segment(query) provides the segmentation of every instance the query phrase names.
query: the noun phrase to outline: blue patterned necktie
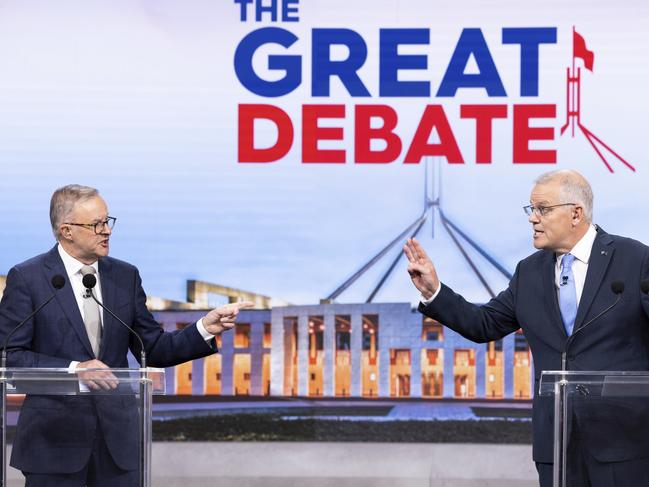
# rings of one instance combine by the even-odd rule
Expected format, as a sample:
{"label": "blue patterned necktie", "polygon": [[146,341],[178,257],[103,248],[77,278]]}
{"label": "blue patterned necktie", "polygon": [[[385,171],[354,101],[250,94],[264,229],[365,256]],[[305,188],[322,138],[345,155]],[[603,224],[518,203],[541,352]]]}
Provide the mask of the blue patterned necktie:
{"label": "blue patterned necktie", "polygon": [[559,293],[559,304],[564,326],[569,337],[572,333],[577,313],[577,302],[575,282],[572,269],[572,265],[575,259],[574,255],[568,253],[563,256],[561,264],[561,269]]}

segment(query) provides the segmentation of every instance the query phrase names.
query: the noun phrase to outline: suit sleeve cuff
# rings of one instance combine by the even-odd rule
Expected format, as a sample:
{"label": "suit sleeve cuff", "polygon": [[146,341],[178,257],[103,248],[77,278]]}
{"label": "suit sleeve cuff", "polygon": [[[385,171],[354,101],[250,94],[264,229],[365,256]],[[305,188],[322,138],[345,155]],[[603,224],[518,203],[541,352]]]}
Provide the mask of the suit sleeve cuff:
{"label": "suit sleeve cuff", "polygon": [[421,297],[420,302],[425,306],[426,306],[433,302],[435,299],[439,294],[441,290],[442,286],[441,281],[436,291],[431,297],[427,299],[422,295],[419,297]]}
{"label": "suit sleeve cuff", "polygon": [[208,342],[215,338],[214,335],[213,335],[206,330],[203,324],[203,320],[202,318],[197,321],[196,325],[197,329],[202,337],[206,342]]}

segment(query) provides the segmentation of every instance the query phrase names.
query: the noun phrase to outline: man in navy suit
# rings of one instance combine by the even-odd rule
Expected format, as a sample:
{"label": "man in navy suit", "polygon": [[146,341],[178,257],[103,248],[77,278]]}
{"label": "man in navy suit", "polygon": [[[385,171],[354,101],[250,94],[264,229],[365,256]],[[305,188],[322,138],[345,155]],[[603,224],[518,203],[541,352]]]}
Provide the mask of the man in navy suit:
{"label": "man in navy suit", "polygon": [[[217,352],[214,336],[233,327],[239,309],[253,305],[247,302],[224,305],[211,311],[196,323],[181,330],[165,333],[146,307],[146,297],[137,268],[125,262],[109,257],[109,243],[115,219],[109,215],[106,203],[96,189],[77,185],[69,185],[55,191],[51,199],[50,218],[57,245],[48,252],[13,267],[8,274],[4,293],[0,306],[0,340],[4,340],[16,325],[54,292],[52,278],[57,275],[64,276],[66,283],[53,300],[12,337],[9,344],[8,367],[29,367],[66,368],[71,372],[80,369],[102,369],[98,371],[79,372],[82,388],[110,390],[120,386],[108,368],[128,368],[127,355],[129,348],[137,359],[141,356],[139,341],[121,324],[107,313],[103,313],[85,293],[82,276],[91,272],[98,279],[94,291],[100,301],[134,330],[143,340],[149,366],[168,367]],[[64,486],[126,487],[138,485],[137,418],[132,397],[116,394],[97,396],[28,396],[21,410],[11,460],[13,466],[24,472],[27,487]]]}
{"label": "man in navy suit", "polygon": [[[531,193],[530,204],[524,208],[533,228],[533,244],[538,251],[520,262],[507,289],[481,307],[471,304],[440,281],[432,261],[416,240],[410,239],[404,248],[409,262],[408,271],[415,286],[422,294],[419,311],[478,343],[496,340],[522,327],[531,349],[535,367],[535,394],[533,406],[533,454],[542,487],[552,487],[553,437],[553,398],[536,396],[541,370],[561,370],[564,350],[567,370],[649,370],[649,297],[640,291],[640,282],[649,277],[649,248],[637,241],[608,234],[592,224],[592,191],[587,181],[578,172],[565,170],[547,173],[538,178]],[[578,439],[571,454],[580,461],[569,466],[570,485],[598,487],[624,487],[632,485],[649,485],[649,436],[632,432],[642,426],[635,421],[647,411],[631,407],[627,414],[607,415],[603,404],[601,409],[585,410],[573,425],[573,439]],[[623,281],[625,289],[618,304],[584,328],[579,329],[616,301],[613,281]]]}

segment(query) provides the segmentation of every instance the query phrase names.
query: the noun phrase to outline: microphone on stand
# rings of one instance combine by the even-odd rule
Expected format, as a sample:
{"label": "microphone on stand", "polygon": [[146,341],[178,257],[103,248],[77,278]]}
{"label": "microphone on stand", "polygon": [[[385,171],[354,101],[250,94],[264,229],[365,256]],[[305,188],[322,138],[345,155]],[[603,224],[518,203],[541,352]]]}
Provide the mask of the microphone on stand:
{"label": "microphone on stand", "polygon": [[[562,354],[562,370],[566,371],[566,357],[569,346],[576,335],[609,311],[617,305],[620,300],[625,288],[625,283],[620,280],[616,280],[611,283],[611,290],[617,297],[615,301],[601,312],[576,330],[573,333],[568,339],[565,346],[564,351]],[[649,281],[646,281],[648,290],[649,290]]]}
{"label": "microphone on stand", "polygon": [[33,311],[17,325],[12,330],[8,335],[5,340],[2,347],[2,355],[1,362],[2,368],[6,368],[7,354],[7,348],[11,338],[23,325],[37,314],[48,304],[53,300],[59,290],[65,286],[65,278],[61,275],[57,274],[52,277],[51,283],[55,290],[46,301],[45,301]]}
{"label": "microphone on stand", "polygon": [[112,311],[97,299],[92,290],[96,286],[97,280],[93,274],[85,274],[82,279],[83,284],[86,289],[86,293],[84,294],[84,298],[92,298],[97,304],[131,332],[138,340],[141,346],[141,359],[140,363],[142,369],[146,369],[146,354],[143,342],[140,336],[128,325]]}

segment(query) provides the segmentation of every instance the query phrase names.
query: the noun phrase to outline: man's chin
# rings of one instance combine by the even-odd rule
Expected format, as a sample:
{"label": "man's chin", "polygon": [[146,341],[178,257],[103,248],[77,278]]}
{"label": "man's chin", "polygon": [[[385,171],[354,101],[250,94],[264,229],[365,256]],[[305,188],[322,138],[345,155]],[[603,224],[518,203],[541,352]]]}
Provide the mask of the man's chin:
{"label": "man's chin", "polygon": [[533,238],[533,245],[537,250],[545,249],[547,245],[547,242],[543,239],[539,237],[535,237],[537,238]]}

